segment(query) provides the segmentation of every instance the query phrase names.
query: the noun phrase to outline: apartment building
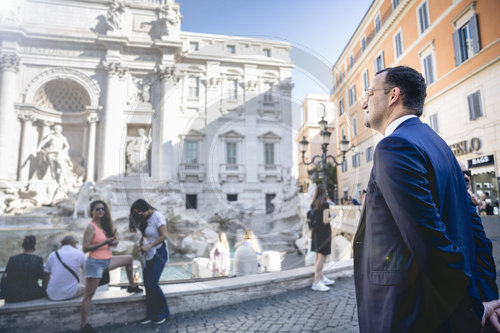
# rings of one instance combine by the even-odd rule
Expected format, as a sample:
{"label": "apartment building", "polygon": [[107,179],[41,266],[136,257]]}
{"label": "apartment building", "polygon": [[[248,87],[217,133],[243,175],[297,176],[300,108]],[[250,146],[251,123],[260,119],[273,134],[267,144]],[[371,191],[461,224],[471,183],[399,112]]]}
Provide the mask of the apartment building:
{"label": "apartment building", "polygon": [[458,160],[467,164],[472,172],[473,186],[479,195],[489,192],[492,202],[497,201],[500,178],[500,97],[498,85],[500,81],[500,35],[496,15],[500,10],[500,2],[496,0],[375,0],[370,7],[333,67],[334,85],[331,99],[335,106],[337,143],[344,135],[357,147],[347,153],[346,162],[339,169],[339,195],[357,197],[368,182],[373,161],[373,152],[382,135],[364,127],[364,113],[361,108],[363,92],[369,87],[374,76],[380,69],[401,65],[413,67],[423,74],[428,86],[422,121],[426,122],[450,145]]}

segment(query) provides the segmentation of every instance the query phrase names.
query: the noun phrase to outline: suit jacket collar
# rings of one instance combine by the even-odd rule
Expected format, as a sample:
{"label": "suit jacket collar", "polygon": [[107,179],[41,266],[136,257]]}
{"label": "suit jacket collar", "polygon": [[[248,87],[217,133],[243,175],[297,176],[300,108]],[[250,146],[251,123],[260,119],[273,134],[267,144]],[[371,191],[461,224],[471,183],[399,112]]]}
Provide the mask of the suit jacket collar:
{"label": "suit jacket collar", "polygon": [[405,123],[410,120],[417,119],[418,119],[416,115],[410,114],[411,115],[406,115],[399,118],[390,123],[387,127],[384,134],[384,137],[386,137],[390,135],[404,123]]}

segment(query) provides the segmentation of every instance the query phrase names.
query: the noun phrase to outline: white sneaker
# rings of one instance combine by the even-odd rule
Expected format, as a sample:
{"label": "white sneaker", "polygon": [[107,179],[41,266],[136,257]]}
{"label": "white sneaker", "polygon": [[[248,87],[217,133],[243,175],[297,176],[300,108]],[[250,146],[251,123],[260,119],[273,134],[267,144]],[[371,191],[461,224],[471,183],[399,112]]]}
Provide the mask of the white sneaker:
{"label": "white sneaker", "polygon": [[325,285],[324,285],[322,281],[317,282],[319,283],[313,283],[312,286],[312,290],[319,291],[328,291],[330,288]]}
{"label": "white sneaker", "polygon": [[325,276],[322,277],[324,278],[320,281],[326,286],[333,285],[335,282],[335,280],[331,280],[329,279]]}

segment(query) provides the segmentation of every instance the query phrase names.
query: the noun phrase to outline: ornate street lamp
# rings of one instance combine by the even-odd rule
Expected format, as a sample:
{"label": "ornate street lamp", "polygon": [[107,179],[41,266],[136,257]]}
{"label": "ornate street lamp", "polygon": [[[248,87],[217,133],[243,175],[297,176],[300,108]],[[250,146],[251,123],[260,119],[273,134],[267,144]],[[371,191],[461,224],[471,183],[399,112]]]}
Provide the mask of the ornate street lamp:
{"label": "ornate street lamp", "polygon": [[349,141],[343,136],[340,142],[340,147],[342,154],[342,162],[339,163],[334,156],[327,154],[328,147],[331,134],[327,129],[327,120],[326,122],[323,116],[321,121],[319,121],[322,154],[313,156],[311,161],[307,162],[305,160],[305,153],[307,149],[309,143],[304,135],[302,139],[299,143],[302,156],[302,162],[307,166],[312,165],[315,167],[319,167],[323,185],[324,185],[326,189],[326,172],[328,168],[328,159],[330,159],[334,168],[342,164],[345,160],[345,155],[349,148]]}

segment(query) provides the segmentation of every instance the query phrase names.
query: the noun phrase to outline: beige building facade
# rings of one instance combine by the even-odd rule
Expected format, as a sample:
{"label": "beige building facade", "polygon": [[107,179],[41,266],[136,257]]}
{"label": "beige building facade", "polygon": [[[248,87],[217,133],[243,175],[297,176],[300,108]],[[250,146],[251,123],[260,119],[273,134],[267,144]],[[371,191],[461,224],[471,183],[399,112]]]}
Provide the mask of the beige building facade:
{"label": "beige building facade", "polygon": [[422,121],[426,122],[449,144],[459,161],[467,164],[471,171],[474,189],[479,196],[488,193],[493,204],[497,199],[500,180],[500,115],[498,82],[500,77],[500,31],[494,13],[500,12],[500,2],[493,0],[470,1],[466,0],[376,0],[372,4],[332,69],[335,84],[331,98],[336,114],[336,141],[340,140],[343,134],[357,147],[347,153],[347,164],[339,168],[339,195],[357,197],[368,182],[373,161],[373,151],[382,136],[363,126],[364,112],[361,108],[363,92],[369,87],[376,73],[383,68],[404,65],[415,68],[423,74],[428,86]]}

